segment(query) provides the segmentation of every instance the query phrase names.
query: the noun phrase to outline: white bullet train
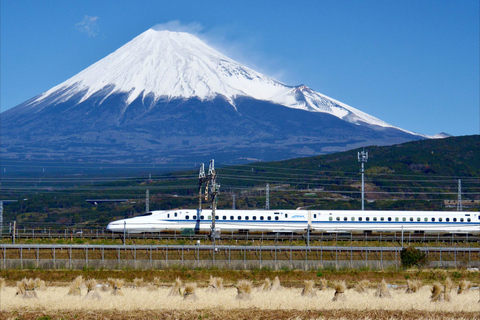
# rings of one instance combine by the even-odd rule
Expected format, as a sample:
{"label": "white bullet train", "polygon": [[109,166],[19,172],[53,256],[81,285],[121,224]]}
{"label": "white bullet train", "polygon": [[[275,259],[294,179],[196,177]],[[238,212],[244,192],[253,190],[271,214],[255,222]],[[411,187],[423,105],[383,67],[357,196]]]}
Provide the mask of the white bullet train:
{"label": "white bullet train", "polygon": [[[398,232],[451,233],[459,233],[480,234],[480,212],[414,211],[373,211],[299,210],[216,210],[215,222],[216,232],[246,232],[303,232],[309,228],[313,232]],[[161,211],[152,211],[136,217],[114,221],[108,224],[107,230],[114,232],[123,232],[132,233],[192,230],[196,232],[210,232],[212,221],[211,210],[181,209]]]}

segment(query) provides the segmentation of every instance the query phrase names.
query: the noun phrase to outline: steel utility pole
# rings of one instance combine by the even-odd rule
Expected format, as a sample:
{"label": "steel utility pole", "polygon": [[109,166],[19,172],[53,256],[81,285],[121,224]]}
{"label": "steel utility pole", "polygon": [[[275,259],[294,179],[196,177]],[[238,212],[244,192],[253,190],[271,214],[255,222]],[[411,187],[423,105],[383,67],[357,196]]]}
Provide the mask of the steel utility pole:
{"label": "steel utility pole", "polygon": [[149,190],[146,190],[146,203],[145,201],[146,208],[146,212],[147,212],[151,211],[149,209]]}
{"label": "steel utility pole", "polygon": [[361,172],[362,176],[361,193],[361,205],[362,207],[361,209],[363,212],[364,208],[364,163],[366,163],[368,159],[368,152],[365,152],[365,149],[362,150],[364,151],[358,152],[358,161],[361,162]]}
{"label": "steel utility pole", "polygon": [[458,196],[457,211],[462,211],[462,205],[461,188],[461,179],[459,179],[458,182]]}
{"label": "steel utility pole", "polygon": [[269,192],[269,185],[267,182],[266,187],[266,210],[270,210]]}
{"label": "steel utility pole", "polygon": [[220,185],[216,183],[216,179],[217,175],[214,166],[214,159],[210,160],[208,176],[209,179],[208,182],[210,184],[209,195],[212,205],[212,220],[211,233],[212,241],[216,242],[215,241],[216,236],[217,236],[216,232],[215,223],[216,217],[217,197],[219,193],[219,191]]}

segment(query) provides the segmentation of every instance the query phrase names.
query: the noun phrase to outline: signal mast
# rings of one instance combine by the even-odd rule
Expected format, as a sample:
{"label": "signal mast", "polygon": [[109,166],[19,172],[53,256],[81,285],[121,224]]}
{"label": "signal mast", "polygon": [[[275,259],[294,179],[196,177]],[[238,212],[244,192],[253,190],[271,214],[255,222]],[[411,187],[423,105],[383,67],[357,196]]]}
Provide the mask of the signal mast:
{"label": "signal mast", "polygon": [[212,241],[219,237],[216,231],[215,224],[217,201],[218,198],[220,185],[216,181],[217,174],[214,167],[214,159],[210,160],[208,174],[205,174],[204,166],[203,162],[200,166],[199,175],[199,207],[198,212],[197,219],[200,219],[202,208],[202,188],[205,184],[205,192],[204,197],[206,201],[210,200],[212,209],[212,214],[211,237]]}

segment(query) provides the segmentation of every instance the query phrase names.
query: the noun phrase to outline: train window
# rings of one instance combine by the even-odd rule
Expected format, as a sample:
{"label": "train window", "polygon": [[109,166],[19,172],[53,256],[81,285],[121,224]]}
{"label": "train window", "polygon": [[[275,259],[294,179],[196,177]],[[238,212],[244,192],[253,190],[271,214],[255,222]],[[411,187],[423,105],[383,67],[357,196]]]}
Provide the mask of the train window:
{"label": "train window", "polygon": [[404,217],[403,216],[402,221],[406,221],[406,218]]}
{"label": "train window", "polygon": [[388,217],[388,221],[392,221],[392,218],[390,217]]}
{"label": "train window", "polygon": [[192,219],[196,220],[197,218],[197,216],[195,214]]}
{"label": "train window", "polygon": [[480,214],[478,217],[479,221],[480,219]]}
{"label": "train window", "polygon": [[441,218],[439,218],[439,220],[441,223],[443,219]]}
{"label": "train window", "polygon": [[276,215],[275,220],[279,220],[279,217],[277,216]]}
{"label": "train window", "polygon": [[419,217],[417,217],[417,221],[420,222],[421,220],[421,218]]}
{"label": "train window", "polygon": [[399,218],[397,217],[396,216],[395,221],[399,221]]}
{"label": "train window", "polygon": [[453,222],[457,222],[457,218],[453,218]]}
{"label": "train window", "polygon": [[362,217],[359,217],[358,220],[361,221],[362,221]]}
{"label": "train window", "polygon": [[267,219],[270,220],[271,220],[271,216],[268,216]]}
{"label": "train window", "polygon": [[218,220],[219,220],[219,216],[215,216],[215,219]]}
{"label": "train window", "polygon": [[230,220],[234,220],[234,216],[230,216]]}
{"label": "train window", "polygon": [[247,216],[246,215],[245,220],[249,220],[249,216]]}
{"label": "train window", "polygon": [[201,218],[199,219],[204,220],[204,216],[203,215],[199,217]]}
{"label": "train window", "polygon": [[344,221],[347,221],[349,219],[346,217],[344,217]]}
{"label": "train window", "polygon": [[288,218],[288,214],[285,214],[285,218]]}
{"label": "train window", "polygon": [[428,218],[425,217],[424,220],[426,223],[428,220]]}
{"label": "train window", "polygon": [[414,221],[414,218],[412,217],[410,217],[410,221]]}
{"label": "train window", "polygon": [[449,222],[451,220],[448,218],[446,218],[446,222]]}
{"label": "train window", "polygon": [[373,221],[377,221],[377,217],[373,217]]}
{"label": "train window", "polygon": [[381,217],[380,220],[383,221],[384,221],[384,217]]}
{"label": "train window", "polygon": [[471,218],[467,218],[467,222],[471,222]]}
{"label": "train window", "polygon": [[366,221],[369,221],[371,219],[368,217],[366,217]]}
{"label": "train window", "polygon": [[225,216],[221,217],[224,219],[222,220],[227,220],[227,217]]}
{"label": "train window", "polygon": [[258,218],[255,216],[253,216],[253,220],[256,220]]}
{"label": "train window", "polygon": [[264,217],[262,216],[260,216],[260,220],[264,220]]}
{"label": "train window", "polygon": [[167,214],[167,218],[171,217],[170,216],[170,214]]}
{"label": "train window", "polygon": [[277,212],[274,212],[274,214],[279,215],[281,213]]}
{"label": "train window", "polygon": [[351,220],[354,221],[355,221],[355,217],[351,217]]}
{"label": "train window", "polygon": [[177,217],[177,212],[176,213],[175,211],[174,216]]}
{"label": "train window", "polygon": [[336,220],[339,221],[340,221],[340,217],[336,217]]}
{"label": "train window", "polygon": [[431,221],[434,222],[435,222],[435,218],[431,218]]}
{"label": "train window", "polygon": [[189,219],[189,215],[185,215],[187,216],[184,218],[188,220]]}
{"label": "train window", "polygon": [[238,216],[238,220],[241,220],[241,216]]}
{"label": "train window", "polygon": [[464,222],[464,218],[460,218],[460,222]]}
{"label": "train window", "polygon": [[334,219],[331,217],[329,217],[329,221],[332,221]]}
{"label": "train window", "polygon": [[[315,213],[314,216],[315,220],[317,217],[317,215]],[[480,220],[480,215],[479,218]]]}

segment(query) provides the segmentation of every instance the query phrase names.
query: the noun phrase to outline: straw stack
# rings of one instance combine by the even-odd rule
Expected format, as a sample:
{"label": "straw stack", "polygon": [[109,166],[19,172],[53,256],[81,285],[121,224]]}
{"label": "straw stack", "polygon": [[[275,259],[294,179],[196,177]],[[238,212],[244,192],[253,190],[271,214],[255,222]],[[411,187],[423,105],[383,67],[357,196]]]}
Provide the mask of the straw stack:
{"label": "straw stack", "polygon": [[152,283],[149,283],[148,288],[147,286],[148,290],[153,291],[157,290],[160,286],[161,285],[161,281],[160,278],[156,277],[154,277],[154,279]]}
{"label": "straw stack", "polygon": [[422,286],[422,282],[419,280],[407,280],[407,289],[405,293],[409,294],[414,293],[416,293]]}
{"label": "straw stack", "polygon": [[251,298],[250,293],[251,295],[252,285],[251,281],[245,280],[240,280],[237,285],[234,286],[237,288],[237,295],[235,298],[235,299],[240,300],[250,300]]}
{"label": "straw stack", "polygon": [[175,282],[170,291],[168,295],[169,296],[180,296],[182,295],[181,291],[182,281],[180,278],[176,278]]}
{"label": "straw stack", "polygon": [[354,290],[359,293],[366,293],[368,288],[370,284],[370,281],[368,280],[362,280],[356,284]]}
{"label": "straw stack", "polygon": [[102,299],[101,298],[100,294],[96,291],[97,287],[97,281],[94,279],[90,279],[86,281],[87,293],[85,297],[85,299],[98,300]]}
{"label": "straw stack", "polygon": [[445,289],[444,287],[445,293],[444,300],[447,301],[451,301],[451,296],[450,294],[454,286],[454,284],[450,277],[449,276],[446,280],[445,285]]}
{"label": "straw stack", "polygon": [[389,290],[388,286],[384,279],[383,278],[381,282],[378,286],[376,291],[374,295],[377,297],[382,298],[391,298],[391,294]]}
{"label": "straw stack", "polygon": [[275,291],[281,289],[282,287],[280,283],[279,277],[277,276],[276,276],[273,281],[270,289],[271,291]]}
{"label": "straw stack", "polygon": [[337,301],[346,301],[346,297],[345,294],[346,288],[345,281],[341,280],[343,281],[335,281],[333,284],[335,289],[335,293],[333,299],[332,297],[332,301],[336,302]]}
{"label": "straw stack", "polygon": [[122,290],[122,288],[124,284],[124,280],[122,279],[113,279],[112,288],[113,288],[112,295],[123,296],[124,296],[124,294]]}
{"label": "straw stack", "polygon": [[37,295],[35,291],[35,280],[31,279],[27,279],[25,277],[22,281],[18,282],[17,283],[17,292],[16,294],[25,299],[37,298]]}
{"label": "straw stack", "polygon": [[142,287],[144,283],[144,279],[142,278],[136,278],[133,280],[134,288],[138,288]]}
{"label": "straw stack", "polygon": [[268,278],[266,278],[263,283],[258,289],[260,291],[270,291],[272,286],[271,280]]}
{"label": "straw stack", "polygon": [[321,280],[320,278],[320,283],[319,290],[327,290],[328,286],[328,282],[327,280],[322,278]]}
{"label": "straw stack", "polygon": [[2,289],[6,287],[6,283],[5,279],[0,277],[0,290],[4,290]]}
{"label": "straw stack", "polygon": [[81,276],[79,276],[74,279],[74,281],[70,284],[68,295],[82,296],[81,295],[81,286],[83,282],[83,277]]}
{"label": "straw stack", "polygon": [[219,290],[223,290],[223,279],[210,276],[210,279],[209,284],[207,290],[207,292],[218,292]]}
{"label": "straw stack", "polygon": [[186,284],[183,295],[183,299],[186,300],[197,300],[197,297],[195,293],[197,286],[197,284],[195,283],[188,283],[190,284]]}
{"label": "straw stack", "polygon": [[431,300],[431,302],[440,302],[444,300],[444,288],[440,283],[436,282],[437,283],[434,283],[432,288],[431,291],[432,294],[430,298]]}
{"label": "straw stack", "polygon": [[317,296],[315,291],[314,288],[314,281],[312,280],[305,280],[303,289],[301,293],[301,296],[304,297],[313,298]]}
{"label": "straw stack", "polygon": [[469,290],[472,285],[470,281],[466,280],[462,280],[461,282],[460,280],[459,286],[457,292],[457,294],[461,294],[464,293]]}

